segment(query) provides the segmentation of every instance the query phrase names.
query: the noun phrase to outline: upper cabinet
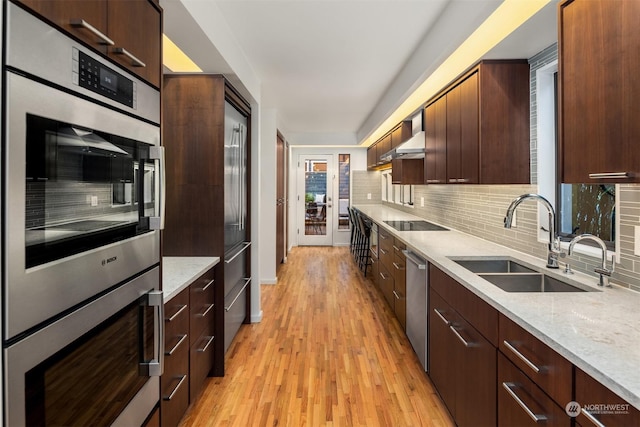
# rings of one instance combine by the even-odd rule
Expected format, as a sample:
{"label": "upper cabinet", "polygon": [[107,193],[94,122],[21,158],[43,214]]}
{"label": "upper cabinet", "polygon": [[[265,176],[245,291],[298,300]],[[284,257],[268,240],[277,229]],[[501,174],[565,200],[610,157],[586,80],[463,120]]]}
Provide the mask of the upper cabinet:
{"label": "upper cabinet", "polygon": [[529,66],[525,60],[505,61],[483,61],[469,71],[444,90],[425,107],[426,152],[424,165],[425,183],[456,183],[511,184],[530,183],[529,102]]}
{"label": "upper cabinet", "polygon": [[150,0],[96,0],[88,1],[66,0],[19,0],[24,5],[100,53],[106,56],[156,87],[160,87],[162,69],[161,56],[162,12],[157,2]]}
{"label": "upper cabinet", "polygon": [[412,134],[412,122],[407,120],[402,122],[395,127],[391,132],[391,148],[393,149],[397,147],[411,138]]}
{"label": "upper cabinet", "polygon": [[377,169],[381,166],[390,164],[389,160],[384,161],[379,158],[381,156],[396,148],[411,138],[412,134],[412,125],[411,121],[403,121],[368,148],[367,155],[367,166],[369,170]]}
{"label": "upper cabinet", "polygon": [[608,0],[573,0],[562,2],[559,6],[559,108],[560,178],[564,183],[640,182],[640,123],[637,103],[640,98],[640,54],[640,27],[637,20],[640,15],[640,1],[634,0],[612,2]]}

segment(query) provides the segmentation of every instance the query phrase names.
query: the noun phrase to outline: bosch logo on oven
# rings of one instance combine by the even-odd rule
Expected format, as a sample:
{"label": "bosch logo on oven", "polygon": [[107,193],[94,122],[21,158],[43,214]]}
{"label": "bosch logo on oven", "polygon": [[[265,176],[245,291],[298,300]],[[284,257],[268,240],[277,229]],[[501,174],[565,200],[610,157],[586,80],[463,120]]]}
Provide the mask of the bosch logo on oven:
{"label": "bosch logo on oven", "polygon": [[115,256],[102,260],[102,265],[104,266],[108,264],[116,261],[117,260],[117,256]]}

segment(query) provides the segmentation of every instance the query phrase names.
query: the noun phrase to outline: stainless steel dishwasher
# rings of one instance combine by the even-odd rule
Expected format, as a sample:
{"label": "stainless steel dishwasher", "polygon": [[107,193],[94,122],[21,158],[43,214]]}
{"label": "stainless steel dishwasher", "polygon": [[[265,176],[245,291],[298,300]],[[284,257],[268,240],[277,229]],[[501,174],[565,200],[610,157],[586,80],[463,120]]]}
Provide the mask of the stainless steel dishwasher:
{"label": "stainless steel dishwasher", "polygon": [[406,333],[425,371],[428,371],[428,352],[427,327],[428,317],[427,313],[428,283],[428,275],[427,262],[419,256],[409,250],[402,251],[406,257]]}

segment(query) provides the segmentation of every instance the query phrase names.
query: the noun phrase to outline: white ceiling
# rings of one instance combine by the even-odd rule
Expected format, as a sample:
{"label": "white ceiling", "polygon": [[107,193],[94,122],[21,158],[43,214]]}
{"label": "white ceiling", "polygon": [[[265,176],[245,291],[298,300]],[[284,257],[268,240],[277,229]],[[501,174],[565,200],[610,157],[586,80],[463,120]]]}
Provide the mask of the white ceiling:
{"label": "white ceiling", "polygon": [[[205,72],[224,74],[249,97],[255,99],[258,89],[261,106],[276,109],[279,123],[289,134],[310,135],[335,134],[350,135],[346,139],[358,143],[375,129],[499,4],[500,0],[163,0],[165,33],[194,59]],[[489,53],[493,57],[527,57],[548,46],[555,40],[555,4],[544,9],[531,29],[521,32],[499,50]],[[246,76],[254,74],[258,83],[252,84]]]}

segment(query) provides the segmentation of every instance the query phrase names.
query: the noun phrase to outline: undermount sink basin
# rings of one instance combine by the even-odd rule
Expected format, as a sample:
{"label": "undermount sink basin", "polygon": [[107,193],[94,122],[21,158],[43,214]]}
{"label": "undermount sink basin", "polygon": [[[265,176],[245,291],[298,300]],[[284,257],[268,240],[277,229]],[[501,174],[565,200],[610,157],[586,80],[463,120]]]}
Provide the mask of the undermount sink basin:
{"label": "undermount sink basin", "polygon": [[461,266],[474,273],[506,292],[538,293],[543,292],[583,292],[596,291],[596,289],[591,289],[587,286],[575,285],[559,279],[549,276],[533,268],[525,266],[508,257],[500,258],[493,257],[489,258],[478,257],[474,258],[451,259]]}
{"label": "undermount sink basin", "polygon": [[464,260],[455,260],[455,262],[467,269],[475,273],[481,274],[482,273],[535,273],[536,271],[509,259],[468,259]]}
{"label": "undermount sink basin", "polygon": [[524,273],[520,274],[480,274],[478,275],[506,292],[585,292],[586,290],[574,286],[549,276],[539,273]]}

